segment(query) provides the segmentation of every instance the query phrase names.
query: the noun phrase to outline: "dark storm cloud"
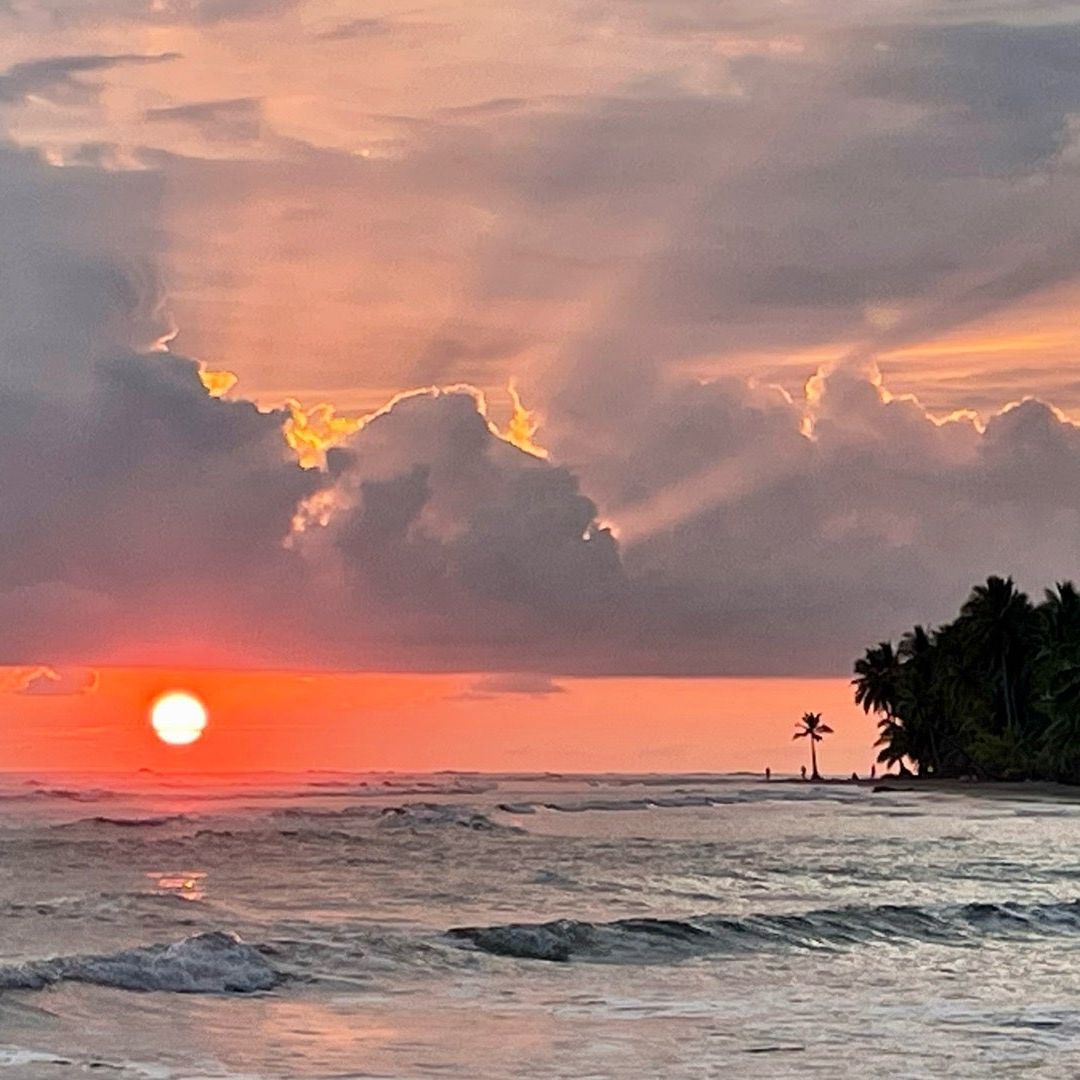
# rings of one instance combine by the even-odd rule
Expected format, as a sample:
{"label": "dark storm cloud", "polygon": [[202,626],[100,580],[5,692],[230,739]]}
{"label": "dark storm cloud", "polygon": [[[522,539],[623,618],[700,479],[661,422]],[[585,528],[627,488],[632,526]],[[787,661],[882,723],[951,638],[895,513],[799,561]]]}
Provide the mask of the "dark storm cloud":
{"label": "dark storm cloud", "polygon": [[261,412],[248,402],[217,402],[205,393],[194,362],[156,350],[173,333],[156,272],[159,180],[151,173],[105,174],[91,168],[51,169],[32,154],[0,148],[0,325],[0,475],[5,503],[0,529],[0,653],[4,661],[41,663],[69,657],[184,648],[218,635],[228,649],[264,651],[287,635],[258,619],[269,596],[296,588],[293,559],[281,545],[297,503],[316,489],[319,478],[300,469],[283,448],[280,413]]}
{"label": "dark storm cloud", "polygon": [[[425,654],[438,667],[489,651],[504,664],[516,657],[550,654],[563,635],[583,633],[604,620],[606,606],[617,600],[626,588],[614,541],[595,521],[595,505],[580,492],[575,476],[496,438],[469,392],[422,392],[405,397],[364,427],[347,449],[337,452],[330,463],[334,478],[329,507],[316,498],[308,525],[294,539],[298,551],[331,577],[324,609],[349,622],[363,652],[393,643]],[[361,622],[351,612],[366,613]]]}

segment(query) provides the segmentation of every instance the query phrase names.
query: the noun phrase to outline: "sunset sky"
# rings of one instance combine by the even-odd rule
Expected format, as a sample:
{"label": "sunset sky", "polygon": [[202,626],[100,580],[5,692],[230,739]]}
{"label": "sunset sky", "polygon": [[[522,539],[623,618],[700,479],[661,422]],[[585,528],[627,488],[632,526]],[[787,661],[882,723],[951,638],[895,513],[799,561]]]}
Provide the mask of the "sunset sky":
{"label": "sunset sky", "polygon": [[[950,616],[975,580],[1010,573],[1029,591],[1078,575],[1080,548],[1080,326],[1080,5],[1046,0],[493,0],[428,4],[359,0],[0,0],[0,663],[0,768],[796,769],[806,748],[789,737],[800,712],[819,709],[838,732],[826,768],[866,770],[873,726],[853,709],[846,679],[863,646]],[[145,720],[150,700],[172,686],[200,693],[212,720],[199,744],[180,752],[156,744]]]}

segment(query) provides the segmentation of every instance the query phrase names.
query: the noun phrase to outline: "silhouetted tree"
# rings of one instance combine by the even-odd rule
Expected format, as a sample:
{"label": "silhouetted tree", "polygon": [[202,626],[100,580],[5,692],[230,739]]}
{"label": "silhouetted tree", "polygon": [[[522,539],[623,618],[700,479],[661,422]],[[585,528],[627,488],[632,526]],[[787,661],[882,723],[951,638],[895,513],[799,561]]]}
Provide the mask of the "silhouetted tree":
{"label": "silhouetted tree", "polygon": [[1037,606],[1009,578],[991,577],[973,589],[955,621],[936,628],[917,626],[903,635],[895,651],[889,641],[870,648],[854,664],[855,703],[879,716],[878,760],[892,766],[911,761],[920,775],[1007,778],[1052,778],[1080,784],[1080,591],[1070,582],[1059,582]]}
{"label": "silhouetted tree", "polygon": [[807,712],[796,725],[797,730],[792,739],[806,738],[810,740],[812,764],[811,780],[821,780],[818,768],[816,754],[816,744],[821,741],[824,735],[833,733],[832,729],[822,722],[821,714],[817,713]]}
{"label": "silhouetted tree", "polygon": [[1034,627],[1033,608],[1027,596],[1016,588],[1012,579],[991,576],[985,584],[976,586],[960,611],[960,621],[970,639],[972,658],[983,663],[995,682],[1004,730],[1015,737],[1024,721],[1022,702],[1018,698],[1019,683],[1024,674],[1025,648],[1030,643]]}

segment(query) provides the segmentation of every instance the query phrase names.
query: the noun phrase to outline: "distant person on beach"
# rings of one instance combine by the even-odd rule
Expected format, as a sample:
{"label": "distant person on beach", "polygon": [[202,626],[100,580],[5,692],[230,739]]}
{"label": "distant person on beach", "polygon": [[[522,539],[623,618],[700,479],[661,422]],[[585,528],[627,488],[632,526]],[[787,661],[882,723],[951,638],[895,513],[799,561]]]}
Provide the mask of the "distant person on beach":
{"label": "distant person on beach", "polygon": [[856,783],[859,779],[859,777],[856,771],[853,771],[852,775],[851,776],[851,780]]}
{"label": "distant person on beach", "polygon": [[804,764],[801,768],[801,778],[804,782],[807,778],[807,770]]}
{"label": "distant person on beach", "polygon": [[764,773],[766,782],[771,781],[771,767],[766,766]]}
{"label": "distant person on beach", "polygon": [[869,775],[871,780],[876,779],[876,765],[872,763]]}

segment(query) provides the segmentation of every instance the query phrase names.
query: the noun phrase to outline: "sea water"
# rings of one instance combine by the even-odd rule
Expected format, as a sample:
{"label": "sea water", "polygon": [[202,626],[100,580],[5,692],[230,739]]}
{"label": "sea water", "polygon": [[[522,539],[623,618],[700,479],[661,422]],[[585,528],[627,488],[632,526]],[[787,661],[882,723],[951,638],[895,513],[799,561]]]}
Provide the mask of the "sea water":
{"label": "sea water", "polygon": [[1080,1072],[1080,806],[1032,794],[970,795],[708,776],[263,775],[195,777],[141,775],[0,777],[0,1075],[34,1080],[95,1075],[127,1080],[331,1078],[980,1077],[1075,1078]]}

